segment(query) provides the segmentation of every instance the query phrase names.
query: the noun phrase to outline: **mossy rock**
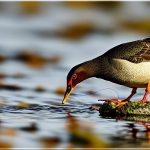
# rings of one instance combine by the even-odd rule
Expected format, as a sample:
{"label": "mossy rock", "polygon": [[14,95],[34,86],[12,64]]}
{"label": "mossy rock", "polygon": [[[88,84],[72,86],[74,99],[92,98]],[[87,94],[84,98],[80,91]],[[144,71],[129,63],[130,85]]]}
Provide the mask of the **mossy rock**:
{"label": "mossy rock", "polygon": [[144,117],[149,117],[148,121],[149,120],[150,122],[150,102],[141,102],[137,101],[139,102],[129,102],[121,107],[116,107],[117,105],[117,103],[111,102],[107,102],[103,103],[100,107],[100,111],[99,111],[102,117],[124,117],[128,118],[127,117],[131,119],[131,120],[135,120],[137,119],[138,121],[137,116],[139,117],[140,115],[140,118],[146,116]]}
{"label": "mossy rock", "polygon": [[131,115],[123,117],[120,119],[130,121],[139,122],[150,123],[150,114],[149,116],[147,115],[143,116],[145,115]]}

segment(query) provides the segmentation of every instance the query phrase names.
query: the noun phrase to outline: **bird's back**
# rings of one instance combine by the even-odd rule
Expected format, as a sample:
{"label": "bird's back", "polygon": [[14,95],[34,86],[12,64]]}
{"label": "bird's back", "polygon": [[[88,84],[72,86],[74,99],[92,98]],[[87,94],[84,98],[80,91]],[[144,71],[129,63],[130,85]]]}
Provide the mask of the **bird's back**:
{"label": "bird's back", "polygon": [[121,44],[107,51],[103,56],[107,56],[109,58],[115,58],[129,60],[129,62],[131,58],[132,59],[131,57],[135,58],[135,56],[138,57],[136,56],[140,56],[141,58],[142,54],[149,54],[149,55],[146,56],[149,56],[149,60],[150,59],[150,38],[146,38],[148,39],[134,41],[126,43]]}

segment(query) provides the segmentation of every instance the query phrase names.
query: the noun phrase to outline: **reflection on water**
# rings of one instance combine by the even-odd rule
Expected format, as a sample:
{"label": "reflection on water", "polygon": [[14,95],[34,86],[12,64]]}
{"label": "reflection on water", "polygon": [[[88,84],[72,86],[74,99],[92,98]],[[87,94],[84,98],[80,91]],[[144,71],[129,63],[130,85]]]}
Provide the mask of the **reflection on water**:
{"label": "reflection on water", "polygon": [[[121,143],[123,145],[121,146],[128,147],[149,147],[150,138],[149,133],[150,135],[150,125],[149,123],[141,122],[133,123],[133,122],[131,123],[127,123],[126,125],[122,126],[124,128],[119,131],[118,130],[118,135],[120,136],[115,135],[114,138],[112,135],[112,141],[117,141],[114,145],[116,146],[114,147],[119,147]],[[133,144],[134,142],[134,146]],[[122,142],[123,141],[125,142]]]}
{"label": "reflection on water", "polygon": [[[92,104],[98,105],[98,99],[117,98],[123,99],[130,93],[130,89],[102,80],[94,79],[90,79],[77,86],[66,105],[61,105],[66,83],[66,76],[71,67],[79,63],[93,58],[103,53],[110,48],[123,42],[139,39],[147,36],[148,32],[147,26],[150,11],[148,3],[130,3],[126,2],[114,3],[111,9],[112,4],[107,5],[100,3],[53,3],[7,3],[0,3],[1,10],[0,15],[0,73],[0,148],[9,148],[13,147],[20,148],[47,148],[60,147],[69,148],[81,147],[85,148],[90,147],[101,147],[105,148],[112,147],[147,147],[150,139],[149,127],[148,120],[145,121],[141,120],[142,123],[134,122],[129,119],[125,121],[119,120],[102,118],[98,112],[89,109]],[[138,21],[138,27],[134,28],[134,22],[133,18]],[[136,99],[142,96],[142,89],[140,94],[135,97]],[[137,11],[135,4],[139,8]],[[130,10],[131,15],[128,16]],[[143,20],[139,23],[139,19]]]}

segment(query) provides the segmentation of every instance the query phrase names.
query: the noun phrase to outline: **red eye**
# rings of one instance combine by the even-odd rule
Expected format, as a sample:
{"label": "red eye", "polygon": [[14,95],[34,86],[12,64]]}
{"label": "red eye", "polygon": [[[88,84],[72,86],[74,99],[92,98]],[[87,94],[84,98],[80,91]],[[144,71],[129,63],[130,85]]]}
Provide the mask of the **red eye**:
{"label": "red eye", "polygon": [[73,74],[72,77],[72,79],[76,79],[77,78],[77,74]]}

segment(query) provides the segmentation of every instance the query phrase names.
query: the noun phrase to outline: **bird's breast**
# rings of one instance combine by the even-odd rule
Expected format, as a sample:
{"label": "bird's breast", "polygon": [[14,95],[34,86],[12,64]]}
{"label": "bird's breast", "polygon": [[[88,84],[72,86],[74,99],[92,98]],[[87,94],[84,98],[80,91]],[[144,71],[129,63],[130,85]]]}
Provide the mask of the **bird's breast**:
{"label": "bird's breast", "polygon": [[108,79],[109,80],[116,83],[124,85],[130,87],[145,87],[150,80],[150,62],[146,62],[138,63],[139,64],[132,63],[126,60],[120,59],[112,59],[111,62],[107,68],[106,75]]}

